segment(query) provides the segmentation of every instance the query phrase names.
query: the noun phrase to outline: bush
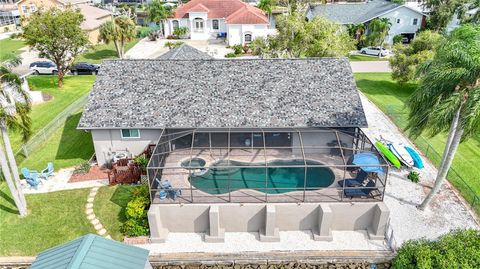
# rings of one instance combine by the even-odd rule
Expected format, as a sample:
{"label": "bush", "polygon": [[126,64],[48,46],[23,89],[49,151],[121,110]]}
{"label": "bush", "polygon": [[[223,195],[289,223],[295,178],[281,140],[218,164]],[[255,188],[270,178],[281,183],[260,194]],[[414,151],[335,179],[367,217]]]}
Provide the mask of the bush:
{"label": "bush", "polygon": [[417,183],[420,181],[420,175],[419,173],[415,171],[411,171],[408,175],[407,178],[411,180],[412,182]]}
{"label": "bush", "polygon": [[139,27],[137,30],[137,38],[144,38],[148,36],[149,36],[150,33],[158,31],[160,29],[157,27]]}
{"label": "bush", "polygon": [[176,27],[178,28],[174,29],[173,34],[175,37],[180,38],[184,36],[188,33],[188,27]]}
{"label": "bush", "polygon": [[234,44],[231,48],[233,49],[235,54],[240,55],[238,54],[242,54],[243,50],[243,46],[239,44],[235,45]]}
{"label": "bush", "polygon": [[423,239],[406,241],[398,250],[397,255],[392,261],[392,268],[397,269],[411,269],[418,268],[422,269],[433,268],[459,268],[468,269],[479,268],[480,262],[480,231],[472,229],[466,230],[456,230],[442,236],[438,239],[434,241]]}
{"label": "bush", "polygon": [[140,185],[133,190],[131,194],[131,198],[132,200],[136,198],[142,197],[148,199],[149,197],[149,189],[147,185]]}
{"label": "bush", "polygon": [[233,58],[237,57],[237,54],[236,54],[232,52],[230,53],[225,54],[225,56],[223,57],[228,58]]}
{"label": "bush", "polygon": [[180,46],[185,43],[181,41],[176,41],[178,42],[166,42],[164,45],[164,46],[170,48],[168,49],[172,49]]}
{"label": "bush", "polygon": [[133,219],[129,219],[124,223],[122,227],[122,231],[125,235],[130,236],[145,236],[149,234],[148,220],[143,220],[143,219],[139,221]]}
{"label": "bush", "polygon": [[86,161],[77,166],[73,172],[73,174],[85,174],[89,172],[91,167],[91,166],[89,162],[90,161]]}
{"label": "bush", "polygon": [[393,37],[393,42],[394,46],[396,44],[400,44],[402,43],[403,35],[400,34]]}
{"label": "bush", "polygon": [[132,196],[125,209],[125,215],[127,220],[123,223],[121,231],[124,234],[128,236],[145,236],[149,234],[149,230],[147,214],[150,203],[149,196],[149,189],[145,184],[136,188],[132,192]]}
{"label": "bush", "polygon": [[266,39],[262,37],[257,37],[259,38],[256,38],[251,42],[250,47],[253,55],[262,55],[267,53],[268,51],[268,44],[267,39]]}

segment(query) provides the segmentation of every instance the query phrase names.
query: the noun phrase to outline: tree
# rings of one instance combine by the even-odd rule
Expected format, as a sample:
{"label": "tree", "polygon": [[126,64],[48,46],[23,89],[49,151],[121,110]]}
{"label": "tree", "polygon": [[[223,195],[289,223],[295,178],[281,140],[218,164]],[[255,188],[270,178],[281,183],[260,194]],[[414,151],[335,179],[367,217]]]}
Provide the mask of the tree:
{"label": "tree", "polygon": [[159,25],[162,33],[163,36],[164,34],[163,21],[168,18],[171,14],[171,10],[170,8],[166,8],[160,0],[153,0],[147,7],[147,20],[156,24]]}
{"label": "tree", "polygon": [[423,5],[426,9],[430,11],[427,21],[427,28],[437,31],[443,31],[456,13],[461,11],[461,8],[467,3],[473,0],[426,0]]}
{"label": "tree", "polygon": [[100,28],[100,32],[99,39],[107,44],[113,41],[119,58],[124,58],[125,54],[125,44],[130,41],[134,39],[136,35],[136,30],[135,25],[129,17],[125,16],[119,16],[112,21],[108,21],[102,24]]}
{"label": "tree", "polygon": [[[382,47],[391,26],[391,23],[388,18],[374,18],[368,25],[368,31],[366,39],[366,43],[372,46],[378,46]],[[379,57],[381,56],[379,52]]]}
{"label": "tree", "polygon": [[[278,16],[277,21],[277,26],[278,34],[267,38],[264,42],[258,41],[254,41],[255,45],[255,52],[261,52],[262,56],[273,57],[334,57],[347,55],[354,47],[354,41],[343,28],[343,27],[320,17],[316,17],[310,21],[306,21],[301,13],[294,13],[290,15]],[[261,48],[258,46],[263,44],[265,47]]]}
{"label": "tree", "polygon": [[83,15],[78,10],[74,10],[70,8],[63,9],[53,8],[47,9],[49,10],[36,12],[26,19],[25,25],[23,28],[23,35],[27,44],[38,50],[40,56],[51,60],[57,65],[58,75],[58,86],[63,87],[63,78],[69,66],[77,55],[82,51],[89,42],[85,33],[81,30],[80,25],[84,20]]}
{"label": "tree", "polygon": [[[0,159],[1,169],[6,180],[15,204],[17,207],[21,216],[27,215],[27,204],[21,186],[18,170],[9,138],[7,128],[20,131],[22,135],[22,139],[25,143],[31,134],[31,121],[29,115],[31,108],[30,100],[28,93],[23,90],[21,86],[21,80],[16,74],[11,71],[11,67],[15,66],[21,63],[21,58],[15,57],[10,60],[0,65],[0,129],[3,139],[3,145],[5,146],[6,156],[1,142],[0,145]],[[11,177],[11,171],[13,175],[13,181]]]}
{"label": "tree", "polygon": [[424,132],[431,136],[448,131],[448,136],[436,179],[433,188],[419,207],[422,211],[428,204],[441,187],[449,170],[460,142],[464,141],[480,131],[480,27],[468,24],[462,26],[451,32],[436,50],[434,58],[421,65],[418,72],[420,79],[420,85],[407,101],[410,110],[407,127],[413,136],[417,137]]}
{"label": "tree", "polygon": [[272,10],[273,8],[276,4],[276,0],[260,0],[260,1],[257,6],[258,8],[262,10],[266,13],[268,14],[269,18],[270,18],[272,14]]}
{"label": "tree", "polygon": [[355,39],[357,44],[357,48],[359,48],[361,46],[365,39],[365,25],[362,23],[358,23],[360,24],[351,24],[347,26],[347,29],[350,36]]}
{"label": "tree", "polygon": [[416,67],[433,58],[435,48],[438,46],[443,37],[439,34],[430,30],[426,30],[419,33],[409,46],[405,46],[402,44],[396,44],[394,47],[394,54],[389,60],[392,71],[392,78],[402,84],[415,79]]}

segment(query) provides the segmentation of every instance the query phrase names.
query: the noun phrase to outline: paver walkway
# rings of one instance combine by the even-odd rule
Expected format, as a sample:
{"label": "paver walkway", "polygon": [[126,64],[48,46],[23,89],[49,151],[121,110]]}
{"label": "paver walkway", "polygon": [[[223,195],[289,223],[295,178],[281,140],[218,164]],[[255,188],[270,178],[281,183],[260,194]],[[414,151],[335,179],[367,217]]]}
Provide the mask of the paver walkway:
{"label": "paver walkway", "polygon": [[93,205],[95,197],[98,191],[99,187],[95,187],[93,188],[92,188],[89,194],[87,201],[86,208],[85,212],[87,216],[87,218],[94,227],[95,231],[96,230],[97,234],[105,237],[111,240],[111,236],[107,233],[107,231],[98,219],[94,213],[94,205]]}

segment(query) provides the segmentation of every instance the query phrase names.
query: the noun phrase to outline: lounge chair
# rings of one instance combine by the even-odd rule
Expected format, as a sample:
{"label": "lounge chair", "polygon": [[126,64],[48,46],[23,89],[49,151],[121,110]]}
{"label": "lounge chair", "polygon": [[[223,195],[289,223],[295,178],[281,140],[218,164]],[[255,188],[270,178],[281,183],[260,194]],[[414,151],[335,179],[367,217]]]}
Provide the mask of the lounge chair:
{"label": "lounge chair", "polygon": [[45,169],[41,171],[41,177],[46,178],[44,179],[48,179],[48,177],[53,175],[54,169],[53,163],[51,162],[50,161],[47,165],[47,169],[46,167]]}
{"label": "lounge chair", "polygon": [[369,182],[363,187],[356,188],[350,189],[345,189],[344,192],[345,196],[348,197],[352,198],[357,197],[367,197],[372,196],[371,193],[378,190],[378,188],[375,188],[376,186],[374,181],[373,180],[369,180]]}
{"label": "lounge chair", "polygon": [[21,169],[22,174],[25,179],[27,183],[31,188],[38,189],[38,185],[42,182],[38,179],[39,173],[35,170],[30,170],[24,167],[24,168]]}
{"label": "lounge chair", "polygon": [[368,173],[367,173],[361,169],[360,169],[355,178],[351,179],[347,179],[338,181],[338,186],[343,187],[345,183],[345,188],[346,187],[348,187],[361,186],[364,180],[368,177]]}

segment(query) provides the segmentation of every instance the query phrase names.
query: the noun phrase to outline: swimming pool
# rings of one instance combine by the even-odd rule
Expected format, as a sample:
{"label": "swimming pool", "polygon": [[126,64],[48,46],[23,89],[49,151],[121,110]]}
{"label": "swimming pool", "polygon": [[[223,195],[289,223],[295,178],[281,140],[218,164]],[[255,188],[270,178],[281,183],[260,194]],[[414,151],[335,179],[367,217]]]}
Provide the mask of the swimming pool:
{"label": "swimming pool", "polygon": [[[194,187],[210,194],[221,194],[236,190],[254,188],[262,192],[266,192],[270,194],[275,194],[289,192],[303,189],[304,185],[304,177],[305,171],[303,167],[282,167],[256,168],[250,168],[247,166],[253,166],[264,165],[264,163],[248,163],[236,161],[230,161],[230,166],[246,166],[238,168],[227,167],[227,161],[220,161],[211,165],[206,172],[194,174],[190,177],[191,182]],[[306,186],[309,190],[322,188],[331,185],[335,179],[335,176],[331,169],[324,167],[307,167],[307,177]],[[303,160],[277,160],[267,163],[272,166],[304,165]],[[307,160],[306,163],[312,165],[320,165],[321,163],[315,161]],[[265,173],[268,173],[267,180],[267,188],[273,188],[265,191]],[[290,189],[274,189],[276,188],[292,188]]]}

